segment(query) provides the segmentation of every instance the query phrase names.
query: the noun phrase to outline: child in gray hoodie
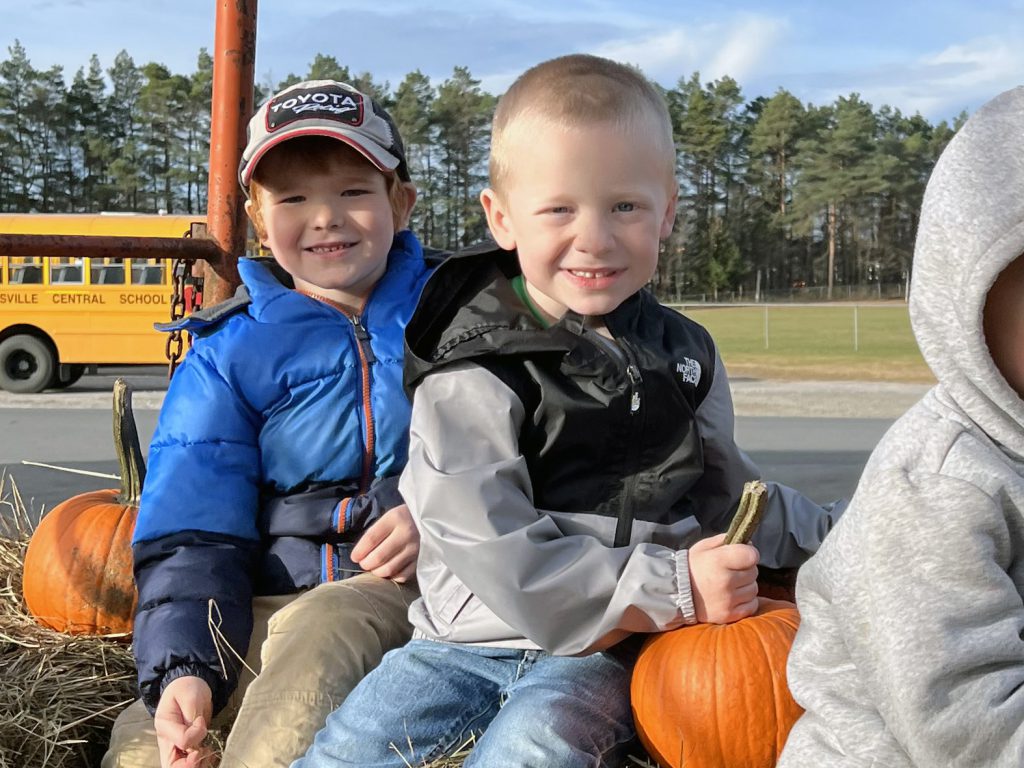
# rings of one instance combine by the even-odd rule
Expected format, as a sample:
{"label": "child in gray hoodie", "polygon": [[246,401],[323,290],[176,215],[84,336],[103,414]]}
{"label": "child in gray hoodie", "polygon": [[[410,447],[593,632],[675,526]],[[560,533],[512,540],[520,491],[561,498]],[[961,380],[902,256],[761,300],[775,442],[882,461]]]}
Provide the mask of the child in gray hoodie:
{"label": "child in gray hoodie", "polygon": [[789,685],[806,712],[793,728],[780,763],[781,768],[887,768],[957,766],[1018,767],[1024,764],[1024,352],[1024,87],[1017,87],[988,102],[966,124],[941,156],[926,190],[916,247],[910,309],[915,336],[939,383],[894,425],[874,451],[847,512],[816,554],[801,570],[797,593],[802,622],[788,666]]}

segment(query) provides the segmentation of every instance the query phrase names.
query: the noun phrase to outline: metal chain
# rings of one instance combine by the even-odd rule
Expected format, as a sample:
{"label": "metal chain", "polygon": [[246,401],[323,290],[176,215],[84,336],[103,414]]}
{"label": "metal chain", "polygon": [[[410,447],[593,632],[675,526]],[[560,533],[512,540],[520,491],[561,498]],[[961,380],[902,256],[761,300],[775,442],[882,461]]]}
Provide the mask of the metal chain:
{"label": "metal chain", "polygon": [[[172,292],[170,310],[170,320],[173,323],[185,317],[185,302],[183,288],[186,276],[191,276],[193,259],[174,259],[172,266]],[[172,377],[184,353],[184,341],[181,329],[176,329],[168,334],[165,346],[165,354],[168,361],[168,380]]]}
{"label": "metal chain", "polygon": [[[170,321],[173,323],[184,318],[186,313],[195,313],[201,309],[204,278],[203,264],[197,270],[197,259],[187,257],[175,259],[172,264],[172,292],[170,312]],[[168,360],[168,379],[172,377],[183,355],[185,343],[190,350],[192,346],[192,335],[186,331],[183,340],[183,331],[177,329],[169,333],[165,347],[165,354]],[[187,238],[207,236],[205,224],[193,223],[188,231],[182,235]],[[191,288],[191,297],[187,294]]]}

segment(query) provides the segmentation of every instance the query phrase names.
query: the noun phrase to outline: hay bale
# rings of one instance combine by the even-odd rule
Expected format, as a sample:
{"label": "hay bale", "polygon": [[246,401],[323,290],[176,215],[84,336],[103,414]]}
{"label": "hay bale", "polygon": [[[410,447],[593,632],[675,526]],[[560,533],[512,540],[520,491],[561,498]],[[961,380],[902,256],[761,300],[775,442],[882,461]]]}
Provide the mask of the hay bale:
{"label": "hay bale", "polygon": [[123,638],[71,636],[39,626],[25,609],[21,587],[23,558],[33,526],[12,478],[0,476],[0,768],[85,768],[98,765],[108,742],[110,728],[119,711],[135,699],[135,669],[130,647]]}

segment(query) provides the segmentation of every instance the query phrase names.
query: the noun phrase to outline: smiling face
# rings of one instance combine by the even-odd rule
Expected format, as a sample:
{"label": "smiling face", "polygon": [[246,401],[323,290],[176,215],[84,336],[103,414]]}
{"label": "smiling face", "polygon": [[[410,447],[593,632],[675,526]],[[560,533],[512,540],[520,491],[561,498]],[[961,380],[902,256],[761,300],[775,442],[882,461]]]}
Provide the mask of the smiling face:
{"label": "smiling face", "polygon": [[550,319],[557,320],[569,309],[584,316],[606,315],[649,282],[656,270],[660,240],[669,235],[674,221],[677,191],[671,159],[653,129],[640,119],[632,126],[606,121],[569,127],[537,117],[526,117],[507,130],[504,140],[509,171],[500,191],[486,189],[481,196],[491,231],[501,248],[517,250],[528,293],[539,309]]}
{"label": "smiling face", "polygon": [[395,221],[408,216],[416,194],[409,185],[399,197],[404,204],[404,217],[393,211],[395,195],[390,193],[387,178],[359,154],[339,146],[342,150],[313,165],[272,149],[261,161],[246,210],[254,220],[264,246],[272,252],[275,259],[293,278],[297,289],[316,293],[358,311],[374,286],[384,273],[396,228]]}

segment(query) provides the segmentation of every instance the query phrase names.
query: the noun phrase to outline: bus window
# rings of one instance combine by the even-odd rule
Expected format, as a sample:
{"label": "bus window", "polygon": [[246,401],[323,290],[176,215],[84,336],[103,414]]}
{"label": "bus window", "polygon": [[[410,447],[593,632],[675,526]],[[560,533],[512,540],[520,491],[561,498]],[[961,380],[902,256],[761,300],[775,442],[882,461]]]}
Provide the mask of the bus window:
{"label": "bus window", "polygon": [[29,257],[18,263],[12,263],[9,265],[10,273],[10,284],[42,284],[43,280],[43,274],[40,257]]}
{"label": "bus window", "polygon": [[158,262],[154,263],[143,261],[133,261],[131,265],[131,280],[132,284],[141,285],[159,285],[165,282],[164,276],[165,262]]}
{"label": "bus window", "polygon": [[[13,382],[0,375],[0,386],[21,392],[38,391],[48,387],[68,385],[86,365],[166,365],[166,336],[154,330],[154,323],[165,322],[171,317],[171,260],[147,258],[144,251],[135,251],[135,259],[103,255],[95,250],[74,252],[84,258],[26,257],[0,254],[0,280],[0,334],[9,341],[12,327],[17,334],[30,333],[50,341],[46,348],[51,366],[67,366],[72,378],[58,382],[55,377],[20,375]],[[194,224],[203,222],[203,216],[124,214],[0,214],[0,233],[48,235],[79,235],[142,238],[178,238]],[[9,343],[0,350],[0,372],[11,367],[2,357],[12,349]],[[0,444],[6,433],[0,425]]]}
{"label": "bus window", "polygon": [[91,282],[95,285],[123,285],[125,281],[125,270],[124,265],[121,259],[115,259],[114,258],[101,260],[93,259],[91,263]]}
{"label": "bus window", "polygon": [[50,284],[84,284],[83,269],[83,260],[80,256],[76,258],[62,258],[50,260]]}

